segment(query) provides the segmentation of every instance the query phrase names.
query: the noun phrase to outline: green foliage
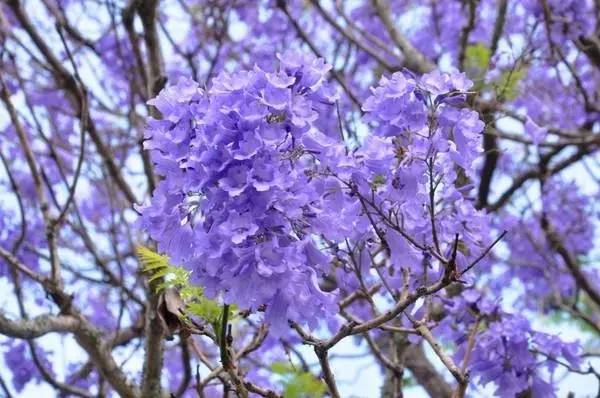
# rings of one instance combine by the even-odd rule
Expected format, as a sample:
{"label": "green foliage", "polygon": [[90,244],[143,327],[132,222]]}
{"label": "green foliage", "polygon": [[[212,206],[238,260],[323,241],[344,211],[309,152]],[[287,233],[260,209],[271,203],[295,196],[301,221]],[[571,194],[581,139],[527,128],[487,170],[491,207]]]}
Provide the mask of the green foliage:
{"label": "green foliage", "polygon": [[169,266],[169,260],[167,256],[161,255],[148,248],[140,245],[136,247],[136,252],[138,259],[143,266],[142,270],[145,272],[153,273],[154,271],[161,270]]}
{"label": "green foliage", "polygon": [[519,95],[518,86],[519,82],[525,77],[527,72],[526,68],[522,67],[517,68],[513,69],[503,72],[495,83],[495,85],[498,95],[499,99],[506,100],[513,100]]}
{"label": "green foliage", "polygon": [[[137,246],[136,251],[137,256],[142,266],[142,271],[149,275],[149,281],[159,281],[155,288],[159,292],[168,288],[176,288],[186,307],[186,313],[200,318],[211,324],[217,333],[219,328],[222,315],[222,305],[216,301],[208,299],[204,296],[202,287],[192,285],[189,280],[191,272],[181,267],[172,265],[168,257],[164,255],[159,254],[148,248],[143,246]],[[236,307],[229,305],[230,310],[229,319],[233,319],[233,313]]]}
{"label": "green foliage", "polygon": [[481,43],[477,43],[479,44],[468,45],[465,51],[465,68],[470,69],[477,69],[485,71],[488,67],[489,62],[491,54],[490,49]]}
{"label": "green foliage", "polygon": [[386,179],[384,175],[378,174],[376,175],[375,175],[371,184],[372,189],[376,190],[380,187],[384,186],[386,181]]}
{"label": "green foliage", "polygon": [[461,253],[466,256],[470,255],[470,252],[469,247],[463,240],[459,239],[457,243],[457,251]]}
{"label": "green foliage", "polygon": [[465,55],[464,68],[467,75],[470,79],[474,81],[475,86],[475,90],[481,90],[484,86],[483,81],[488,67],[491,54],[490,49],[479,42],[478,44],[468,45],[465,51]]}
{"label": "green foliage", "polygon": [[283,396],[287,398],[318,398],[323,397],[326,391],[326,387],[324,383],[309,372],[298,371],[292,364],[284,362],[276,362],[271,365],[272,372],[278,375],[283,388]]}
{"label": "green foliage", "polygon": [[527,68],[518,61],[512,69],[503,72],[492,82],[487,85],[484,81],[488,68],[491,56],[491,50],[483,44],[477,43],[466,47],[465,54],[465,62],[464,69],[470,79],[474,81],[476,91],[493,90],[495,91],[499,100],[504,101],[510,101],[515,99],[519,95],[518,86],[519,82],[527,75]]}
{"label": "green foliage", "polygon": [[[143,246],[137,246],[136,251],[139,260],[142,265],[142,271],[149,274],[149,282],[158,281],[161,277],[163,280],[155,286],[158,292],[170,287],[174,287],[179,289],[184,288],[190,289],[189,280],[190,272],[182,268],[171,265],[167,256],[159,254],[148,248]],[[188,292],[193,294],[195,292]]]}
{"label": "green foliage", "polygon": [[211,323],[214,323],[219,321],[221,317],[222,310],[220,305],[216,302],[212,300],[207,299],[204,297],[200,297],[188,304],[187,309],[192,314],[200,317]]}

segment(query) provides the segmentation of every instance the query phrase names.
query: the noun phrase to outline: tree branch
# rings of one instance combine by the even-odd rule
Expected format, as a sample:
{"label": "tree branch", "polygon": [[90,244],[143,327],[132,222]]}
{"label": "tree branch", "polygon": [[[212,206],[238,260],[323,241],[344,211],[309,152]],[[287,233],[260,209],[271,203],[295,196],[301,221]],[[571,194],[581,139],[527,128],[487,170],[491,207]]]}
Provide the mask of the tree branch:
{"label": "tree branch", "polygon": [[407,68],[419,73],[425,73],[434,69],[435,65],[428,60],[420,51],[416,49],[402,33],[396,27],[392,18],[393,13],[391,11],[389,4],[386,0],[372,0],[372,4],[388,32],[392,40],[402,52],[404,56],[404,61]]}
{"label": "tree branch", "polygon": [[46,334],[54,332],[61,333],[74,332],[79,326],[79,321],[76,317],[68,315],[41,315],[31,319],[25,319],[13,321],[6,317],[0,312],[0,334],[15,338],[24,339],[31,339],[40,337]]}

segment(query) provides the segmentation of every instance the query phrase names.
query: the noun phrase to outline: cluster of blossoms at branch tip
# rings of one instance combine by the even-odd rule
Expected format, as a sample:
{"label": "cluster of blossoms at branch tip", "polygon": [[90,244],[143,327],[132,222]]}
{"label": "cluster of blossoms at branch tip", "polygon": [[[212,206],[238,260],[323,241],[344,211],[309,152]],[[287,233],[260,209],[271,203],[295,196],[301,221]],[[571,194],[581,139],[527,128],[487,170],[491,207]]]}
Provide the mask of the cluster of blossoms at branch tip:
{"label": "cluster of blossoms at branch tip", "polygon": [[[551,297],[558,294],[562,297],[575,297],[577,288],[575,282],[558,254],[552,254],[552,247],[541,224],[542,212],[565,247],[576,256],[584,256],[594,248],[595,228],[593,220],[597,220],[599,215],[589,197],[584,196],[576,189],[575,184],[553,179],[545,183],[542,195],[542,209],[533,209],[525,216],[518,218],[513,215],[506,215],[502,220],[504,227],[515,231],[507,241],[510,249],[510,263],[520,265],[516,267],[507,267],[505,274],[499,279],[499,283],[506,285],[514,278],[519,277],[527,287],[529,294],[519,300],[528,309],[538,309],[540,299],[546,302],[546,311],[557,305]],[[583,270],[591,280],[598,281],[598,275],[594,268]]]}
{"label": "cluster of blossoms at branch tip", "polygon": [[333,305],[332,297],[319,289],[317,279],[328,263],[328,258],[315,247],[312,237],[321,233],[326,221],[318,216],[325,191],[313,178],[320,154],[316,147],[326,138],[317,126],[324,115],[333,111],[337,93],[325,82],[325,73],[331,68],[321,60],[293,54],[280,56],[281,70],[268,72],[256,67],[250,71],[220,74],[206,94],[192,81],[180,80],[177,86],[166,89],[152,102],[163,115],[163,119],[150,122],[148,148],[152,150],[157,172],[165,176],[154,195],[152,205],[143,210],[143,220],[152,237],[158,241],[160,250],[168,253],[174,261],[192,269],[194,277],[204,286],[208,294],[224,293],[224,299],[254,309],[266,304],[266,317],[275,329],[287,326],[287,319],[306,320],[314,327],[324,315],[327,307]]}
{"label": "cluster of blossoms at branch tip", "polygon": [[[336,113],[337,94],[326,82],[326,72],[331,68],[322,60],[289,52],[279,55],[280,69],[269,72],[256,66],[253,70],[220,74],[206,92],[191,80],[183,79],[162,91],[151,103],[163,114],[160,120],[150,120],[145,145],[151,152],[157,173],[163,176],[149,205],[140,208],[142,226],[173,261],[191,270],[194,278],[212,297],[222,294],[224,301],[254,310],[265,307],[265,319],[274,335],[283,335],[288,328],[288,319],[315,328],[322,319],[335,328],[336,298],[382,279],[387,288],[397,292],[404,288],[403,269],[410,277],[409,288],[414,290],[443,276],[452,256],[455,275],[468,283],[470,274],[461,274],[491,241],[487,215],[475,209],[471,196],[474,162],[481,152],[479,141],[484,126],[477,113],[466,108],[464,102],[471,83],[461,72],[441,73],[437,71],[417,77],[406,71],[383,77],[363,106],[366,123],[374,129],[353,151],[339,138],[344,131],[331,131],[331,119]],[[480,352],[481,380],[502,383],[510,376],[485,373],[485,359]],[[357,316],[368,318],[370,309],[359,302],[349,306]],[[522,386],[539,379],[518,376],[514,379]],[[475,347],[478,353],[491,343],[491,336]],[[501,319],[490,324],[497,328],[505,327]],[[384,265],[385,273],[373,272],[373,268]],[[326,279],[335,283],[326,289],[322,281]],[[408,310],[423,311],[414,304]],[[535,366],[527,371],[537,375]]]}
{"label": "cluster of blossoms at branch tip", "polygon": [[[456,184],[460,174],[470,176],[473,161],[479,152],[478,138],[483,126],[476,113],[460,106],[471,83],[462,74],[433,72],[420,78],[399,72],[388,79],[384,77],[364,104],[366,120],[378,126],[358,150],[352,152],[330,131],[322,131],[335,111],[336,94],[324,80],[330,66],[319,59],[293,53],[280,55],[281,69],[270,72],[259,69],[219,75],[206,93],[190,80],[181,80],[151,101],[164,116],[149,123],[146,146],[152,152],[157,172],[164,176],[150,205],[142,209],[144,227],[173,260],[193,270],[195,279],[212,295],[223,293],[225,300],[255,309],[266,304],[266,318],[275,332],[281,332],[289,319],[314,326],[332,310],[334,294],[322,292],[317,281],[332,271],[330,258],[337,257],[347,264],[349,259],[340,251],[340,243],[360,249],[366,271],[371,267],[365,256],[384,244],[391,252],[390,286],[400,288],[400,268],[408,268],[417,275],[423,274],[423,261],[430,261],[432,272],[441,272],[441,264],[431,260],[431,247],[449,254],[456,234],[460,234],[462,248],[455,263],[465,267],[469,250],[481,246],[485,220],[465,198],[470,186]],[[342,265],[334,271],[340,289],[353,285],[354,274]],[[434,186],[442,205],[433,204],[437,226],[431,225],[428,215],[429,191]],[[385,218],[383,214],[393,214],[393,220]],[[415,237],[410,244],[405,235]],[[423,281],[415,277],[415,285]]]}
{"label": "cluster of blossoms at branch tip", "polygon": [[469,362],[470,375],[482,385],[493,382],[496,387],[494,396],[510,398],[529,389],[534,397],[556,397],[555,388],[548,379],[552,380],[560,362],[578,370],[581,365],[580,348],[578,342],[567,342],[556,336],[534,330],[529,321],[522,314],[512,314],[503,310],[498,300],[490,299],[491,294],[468,288],[459,296],[443,300],[448,317],[439,324],[436,332],[454,342],[458,348],[454,356],[456,363],[462,363],[469,345],[469,336],[475,327],[478,331]]}
{"label": "cluster of blossoms at branch tip", "polygon": [[534,331],[531,327],[529,321],[520,315],[511,315],[504,312],[502,322],[493,322],[486,331],[480,335],[472,357],[472,371],[480,380],[483,385],[492,381],[497,385],[495,394],[502,397],[513,397],[526,390],[530,390],[533,396],[548,397],[555,396],[554,386],[542,377],[545,373],[553,374],[557,366],[556,360],[564,357],[566,362],[576,370],[582,361],[578,358],[579,345],[575,343],[566,343],[557,337],[552,335]]}

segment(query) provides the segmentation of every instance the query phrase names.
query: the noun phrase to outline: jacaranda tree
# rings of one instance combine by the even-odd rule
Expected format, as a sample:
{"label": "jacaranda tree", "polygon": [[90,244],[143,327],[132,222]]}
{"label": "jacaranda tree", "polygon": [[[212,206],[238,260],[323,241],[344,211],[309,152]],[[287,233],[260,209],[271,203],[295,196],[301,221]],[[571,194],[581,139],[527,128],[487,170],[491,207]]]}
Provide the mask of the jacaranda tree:
{"label": "jacaranda tree", "polygon": [[52,392],[58,397],[339,397],[353,394],[338,381],[349,376],[335,363],[346,354],[365,357],[379,369],[380,380],[357,379],[373,396],[512,397],[596,396],[599,386],[600,276],[598,224],[600,219],[600,1],[585,0],[290,0],[1,0],[0,5],[0,281],[0,396],[17,397]]}

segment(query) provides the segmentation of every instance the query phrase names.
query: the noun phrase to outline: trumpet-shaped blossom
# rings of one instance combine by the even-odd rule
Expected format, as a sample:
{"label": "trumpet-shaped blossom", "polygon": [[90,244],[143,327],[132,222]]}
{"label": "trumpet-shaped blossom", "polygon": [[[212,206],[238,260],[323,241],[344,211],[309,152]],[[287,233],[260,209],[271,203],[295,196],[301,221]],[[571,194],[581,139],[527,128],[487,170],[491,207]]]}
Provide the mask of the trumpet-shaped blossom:
{"label": "trumpet-shaped blossom", "polygon": [[317,249],[313,238],[323,232],[317,221],[328,192],[314,179],[324,155],[314,144],[329,140],[315,125],[325,115],[315,110],[327,106],[333,113],[337,94],[326,82],[325,74],[330,67],[322,60],[290,53],[280,55],[281,66],[278,71],[268,72],[256,67],[250,71],[222,74],[214,80],[211,88],[205,92],[193,81],[180,80],[177,85],[166,89],[152,102],[164,116],[149,123],[147,147],[152,151],[157,172],[165,177],[156,191],[151,205],[143,210],[143,222],[161,250],[167,252],[176,261],[192,269],[194,277],[212,294],[224,293],[224,300],[255,309],[266,304],[266,317],[276,331],[287,326],[287,319],[306,320],[313,326],[332,303],[330,295],[319,290],[318,281],[328,263],[328,257]]}

